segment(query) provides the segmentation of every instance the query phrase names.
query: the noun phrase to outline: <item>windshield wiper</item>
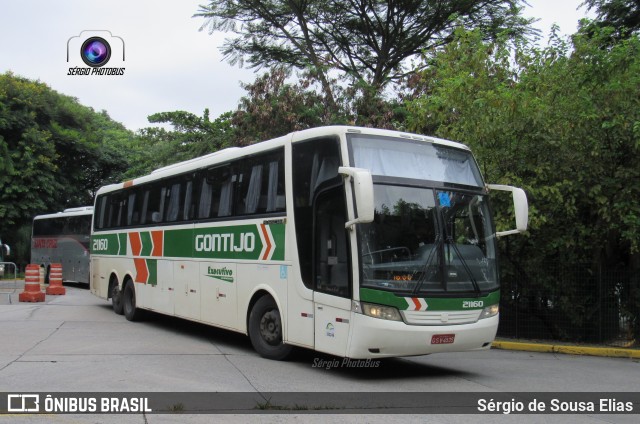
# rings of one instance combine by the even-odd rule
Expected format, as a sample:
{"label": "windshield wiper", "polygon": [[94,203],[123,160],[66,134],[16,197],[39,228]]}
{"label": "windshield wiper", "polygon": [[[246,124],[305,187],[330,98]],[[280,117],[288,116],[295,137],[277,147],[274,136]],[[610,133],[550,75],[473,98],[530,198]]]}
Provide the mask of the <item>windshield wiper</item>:
{"label": "windshield wiper", "polygon": [[417,282],[416,286],[412,292],[413,294],[417,294],[420,292],[423,285],[427,280],[428,276],[428,270],[434,256],[434,253],[440,251],[441,246],[444,240],[440,235],[438,235],[433,246],[421,271],[422,273],[421,277]]}
{"label": "windshield wiper", "polygon": [[447,239],[446,241],[449,246],[451,246],[458,257],[473,286],[476,293],[480,294],[480,289],[476,279],[474,277],[466,261],[463,257],[461,253],[456,244],[451,236],[447,235]]}
{"label": "windshield wiper", "polygon": [[480,289],[479,285],[466,261],[463,257],[452,236],[448,230],[446,218],[442,208],[437,208],[443,224],[441,230],[445,235],[443,238],[441,234],[437,234],[436,242],[425,263],[422,270],[422,274],[412,294],[418,294],[426,281],[428,276],[427,270],[431,264],[434,252],[440,252],[441,259],[438,263],[442,280],[441,282],[444,286],[444,291],[448,292],[448,279],[449,275],[447,271],[447,265],[445,257],[445,253],[442,248],[446,241],[447,246],[452,248],[458,258],[472,285],[476,294],[480,294]]}

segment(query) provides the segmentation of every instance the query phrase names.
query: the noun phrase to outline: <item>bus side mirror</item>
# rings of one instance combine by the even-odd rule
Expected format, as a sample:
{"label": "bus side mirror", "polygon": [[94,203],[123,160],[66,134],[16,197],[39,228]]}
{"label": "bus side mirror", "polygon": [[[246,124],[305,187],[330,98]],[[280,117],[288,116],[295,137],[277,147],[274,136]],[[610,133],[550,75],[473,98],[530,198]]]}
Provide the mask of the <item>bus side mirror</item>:
{"label": "bus side mirror", "polygon": [[512,193],[516,222],[516,229],[512,230],[497,232],[496,237],[520,233],[526,231],[528,223],[528,204],[526,195],[523,189],[505,185],[487,184],[487,187],[491,190],[508,191]]}
{"label": "bus side mirror", "polygon": [[345,228],[349,228],[355,224],[372,222],[374,218],[374,203],[372,174],[367,170],[359,168],[345,167],[339,167],[338,171],[341,175],[345,176],[351,180],[354,194],[356,214],[353,219],[345,223]]}
{"label": "bus side mirror", "polygon": [[2,248],[6,251],[5,256],[10,256],[11,252],[9,245],[4,244],[3,246],[2,244]]}

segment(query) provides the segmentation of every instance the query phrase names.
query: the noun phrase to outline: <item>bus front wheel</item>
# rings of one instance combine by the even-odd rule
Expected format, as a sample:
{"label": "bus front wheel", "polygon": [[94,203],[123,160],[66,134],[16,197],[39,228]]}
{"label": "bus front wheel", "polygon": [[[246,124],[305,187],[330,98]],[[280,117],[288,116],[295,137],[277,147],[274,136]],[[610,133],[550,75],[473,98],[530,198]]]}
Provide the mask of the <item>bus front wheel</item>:
{"label": "bus front wheel", "polygon": [[280,360],[286,359],[292,353],[292,346],[283,343],[282,332],[282,322],[280,313],[275,302],[272,297],[267,295],[259,299],[252,308],[249,318],[249,334],[251,342],[254,348],[261,356],[269,359]]}
{"label": "bus front wheel", "polygon": [[130,321],[135,321],[140,319],[142,311],[136,307],[136,296],[135,291],[134,284],[131,280],[127,280],[124,285],[122,297],[123,308],[124,314],[126,319]]}

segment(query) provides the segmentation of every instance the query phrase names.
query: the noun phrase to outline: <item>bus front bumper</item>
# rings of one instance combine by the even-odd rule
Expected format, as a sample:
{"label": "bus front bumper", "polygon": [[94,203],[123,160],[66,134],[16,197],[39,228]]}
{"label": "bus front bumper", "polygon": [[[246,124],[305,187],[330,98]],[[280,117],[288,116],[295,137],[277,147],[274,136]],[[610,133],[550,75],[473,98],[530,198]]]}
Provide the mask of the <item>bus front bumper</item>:
{"label": "bus front bumper", "polygon": [[386,320],[371,317],[354,312],[350,340],[346,357],[358,359],[424,355],[433,353],[484,350],[489,349],[496,335],[499,319],[499,314],[470,324],[434,326],[408,325],[403,322]]}

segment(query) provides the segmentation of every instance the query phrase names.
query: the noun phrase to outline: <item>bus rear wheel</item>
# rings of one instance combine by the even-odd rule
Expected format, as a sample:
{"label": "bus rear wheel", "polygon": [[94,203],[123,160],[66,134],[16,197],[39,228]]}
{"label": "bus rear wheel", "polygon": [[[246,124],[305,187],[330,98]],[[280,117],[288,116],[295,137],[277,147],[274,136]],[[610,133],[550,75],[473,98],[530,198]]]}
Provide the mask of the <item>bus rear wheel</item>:
{"label": "bus rear wheel", "polygon": [[118,286],[117,281],[112,282],[111,294],[110,292],[112,303],[112,309],[116,314],[121,315],[124,313],[124,308],[122,296],[123,296],[122,292]]}
{"label": "bus rear wheel", "polygon": [[282,323],[280,313],[275,302],[271,296],[266,295],[262,297],[256,302],[251,311],[249,318],[249,334],[251,342],[255,350],[263,357],[276,360],[283,360],[290,356],[293,347],[283,343],[282,332]]}
{"label": "bus rear wheel", "polygon": [[125,281],[122,298],[123,308],[124,314],[126,319],[130,321],[136,321],[140,319],[142,314],[142,311],[136,307],[136,296],[135,292],[134,283],[130,280]]}

